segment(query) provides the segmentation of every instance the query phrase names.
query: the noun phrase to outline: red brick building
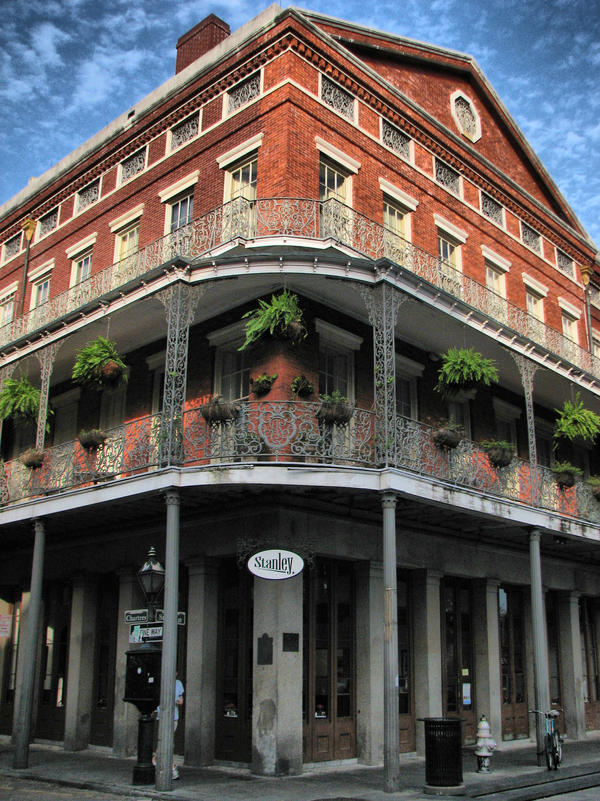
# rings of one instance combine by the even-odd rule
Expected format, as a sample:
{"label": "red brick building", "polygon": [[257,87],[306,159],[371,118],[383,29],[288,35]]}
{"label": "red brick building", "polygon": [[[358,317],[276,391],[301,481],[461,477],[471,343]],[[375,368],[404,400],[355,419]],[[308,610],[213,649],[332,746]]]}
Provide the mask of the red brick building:
{"label": "red brick building", "polygon": [[[0,208],[0,380],[3,392],[27,378],[39,394],[37,418],[6,417],[3,428],[1,609],[12,635],[0,641],[0,728],[6,733],[23,721],[15,700],[31,682],[34,737],[63,741],[67,749],[109,744],[118,755],[135,751],[137,712],[122,700],[129,631],[123,612],[144,605],[134,578],[150,544],[177,557],[167,565],[167,584],[179,588],[168,609],[187,611],[187,625],[178,631],[177,666],[186,686],[185,714],[174,744],[189,764],[245,763],[258,773],[296,773],[315,761],[347,759],[377,765],[392,752],[423,750],[419,717],[462,716],[464,742],[473,742],[477,719],[485,712],[498,742],[535,736],[528,710],[535,702],[561,705],[568,736],[578,738],[599,727],[598,614],[598,504],[586,479],[600,469],[593,445],[577,439],[554,448],[555,409],[578,397],[590,411],[600,411],[600,361],[593,351],[600,336],[597,250],[471,57],[309,12],[272,6],[234,33],[213,14],[179,39],[176,75]],[[472,349],[495,362],[500,381],[449,398],[434,390],[444,355],[451,347]],[[248,312],[284,292],[298,300],[307,337],[264,336],[243,351]],[[72,367],[82,346],[100,336],[113,341],[127,366],[127,382],[95,389],[73,382]],[[310,557],[303,575],[281,582],[255,578],[237,564],[255,548],[284,548]],[[35,676],[24,676],[20,622],[27,611],[40,619]],[[441,418],[460,423],[462,438],[456,450],[435,443]],[[560,458],[582,469],[574,487],[558,486],[550,466]],[[495,468],[482,442],[506,441],[515,455],[509,465]],[[338,392],[350,407],[346,419],[327,417],[320,396]],[[32,445],[44,454],[40,466],[25,466],[19,455]],[[231,404],[217,421],[206,406],[215,394]],[[101,429],[103,442],[84,448],[78,435]],[[270,662],[257,646],[263,634],[271,641]],[[398,601],[384,611],[384,585]],[[276,376],[265,393],[255,379]],[[384,649],[384,621],[394,633]],[[395,686],[383,686],[395,663]],[[384,706],[394,712],[384,733]],[[546,592],[543,616],[539,564]],[[306,377],[307,395],[294,391]]]}

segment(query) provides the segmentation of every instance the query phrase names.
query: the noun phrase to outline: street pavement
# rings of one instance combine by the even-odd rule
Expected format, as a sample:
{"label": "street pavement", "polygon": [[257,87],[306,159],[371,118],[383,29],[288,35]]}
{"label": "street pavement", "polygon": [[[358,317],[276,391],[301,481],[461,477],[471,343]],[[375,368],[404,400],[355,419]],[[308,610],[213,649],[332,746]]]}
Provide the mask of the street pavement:
{"label": "street pavement", "polygon": [[[12,769],[13,751],[9,738],[0,736],[0,789],[8,781],[16,783],[23,781],[23,792],[27,782],[44,782],[48,793],[29,796],[40,801],[69,798],[78,800],[111,801],[114,796],[129,799],[170,799],[174,801],[417,801],[434,798],[441,800],[456,797],[456,788],[435,796],[424,794],[425,760],[414,755],[401,757],[399,790],[393,793],[384,792],[384,776],[382,767],[366,767],[354,761],[334,765],[308,766],[301,776],[279,777],[254,776],[248,770],[220,765],[202,768],[179,765],[180,780],[173,782],[172,792],[157,792],[153,785],[133,787],[132,776],[135,759],[114,758],[108,749],[92,748],[77,752],[66,752],[59,744],[35,743],[29,748],[29,768],[18,770]],[[466,796],[481,801],[528,801],[541,797],[569,798],[569,793],[586,791],[596,786],[594,801],[600,800],[600,733],[580,742],[564,741],[563,764],[557,772],[536,766],[535,745],[528,741],[509,744],[492,756],[490,774],[476,773],[477,762],[471,748],[463,750],[463,776]],[[0,800],[25,801],[30,797],[16,791],[13,796],[0,796]],[[87,797],[77,790],[98,793]],[[572,801],[590,797],[576,794]],[[59,793],[61,787],[65,794],[52,796],[50,792]]]}

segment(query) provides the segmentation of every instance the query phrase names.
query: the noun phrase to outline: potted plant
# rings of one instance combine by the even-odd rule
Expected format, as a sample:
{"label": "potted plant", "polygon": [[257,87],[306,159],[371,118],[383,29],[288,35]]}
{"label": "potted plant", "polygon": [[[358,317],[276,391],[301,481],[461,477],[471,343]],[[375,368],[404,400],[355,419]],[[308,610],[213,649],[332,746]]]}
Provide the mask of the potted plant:
{"label": "potted plant", "polygon": [[19,378],[7,378],[0,394],[0,419],[4,420],[8,418],[25,421],[37,421],[40,402],[40,390],[33,386],[25,375]]}
{"label": "potted plant", "polygon": [[316,418],[321,422],[331,425],[346,425],[352,417],[355,407],[346,397],[342,396],[339,390],[335,390],[330,394],[323,394],[319,395],[320,405],[316,412]]}
{"label": "potted plant", "polygon": [[298,376],[295,376],[291,383],[291,391],[299,397],[305,398],[306,397],[310,397],[314,392],[314,386],[312,382],[307,379],[303,374]]}
{"label": "potted plant", "polygon": [[98,429],[91,429],[87,431],[82,430],[78,435],[78,439],[81,445],[85,450],[90,451],[95,450],[102,445],[107,438],[106,433]]}
{"label": "potted plant", "polygon": [[480,443],[482,448],[485,451],[492,466],[496,468],[502,468],[508,466],[512,461],[515,455],[513,446],[508,441],[486,440]]}
{"label": "potted plant", "polygon": [[568,462],[557,462],[552,465],[552,470],[556,482],[561,489],[569,488],[574,486],[576,479],[582,475],[582,470]]}
{"label": "potted plant", "polygon": [[586,480],[586,484],[590,487],[590,489],[596,500],[600,502],[600,476],[596,475],[592,475]]}
{"label": "potted plant", "polygon": [[115,387],[127,380],[126,367],[116,348],[116,344],[102,336],[98,336],[95,340],[89,342],[78,350],[75,362],[72,369],[72,379],[77,383],[83,384],[95,389],[100,390],[106,387]]}
{"label": "potted plant", "polygon": [[574,401],[565,401],[561,409],[555,409],[557,416],[553,435],[556,448],[560,439],[572,441],[578,438],[593,442],[600,431],[600,416],[594,412],[585,408],[578,392]]}
{"label": "potted plant", "polygon": [[208,402],[200,407],[200,411],[203,418],[209,423],[225,422],[237,418],[240,412],[240,407],[233,402],[227,401],[220,395],[216,395]]}
{"label": "potted plant", "polygon": [[458,348],[452,347],[442,357],[442,364],[438,372],[438,380],[434,389],[448,399],[455,399],[458,393],[464,393],[470,390],[475,390],[482,385],[489,386],[493,383],[497,383],[499,379],[498,373],[493,360],[483,356],[472,348]]}
{"label": "potted plant", "polygon": [[247,312],[242,317],[248,320],[245,325],[245,342],[239,347],[240,351],[245,349],[266,334],[283,336],[296,344],[308,335],[302,319],[302,311],[299,306],[298,296],[285,288],[279,295],[272,295],[270,302],[260,299],[258,301],[258,307]]}
{"label": "potted plant", "polygon": [[462,425],[452,420],[440,420],[437,424],[437,428],[434,432],[432,437],[434,442],[437,447],[447,449],[455,449],[463,438],[464,432]]}
{"label": "potted plant", "polygon": [[278,378],[278,374],[268,375],[264,372],[255,378],[250,378],[250,382],[252,386],[252,390],[256,396],[262,396],[268,393],[271,389],[274,382]]}
{"label": "potted plant", "polygon": [[37,469],[42,466],[44,458],[44,452],[34,448],[29,448],[20,454],[19,459],[24,466],[30,469]]}

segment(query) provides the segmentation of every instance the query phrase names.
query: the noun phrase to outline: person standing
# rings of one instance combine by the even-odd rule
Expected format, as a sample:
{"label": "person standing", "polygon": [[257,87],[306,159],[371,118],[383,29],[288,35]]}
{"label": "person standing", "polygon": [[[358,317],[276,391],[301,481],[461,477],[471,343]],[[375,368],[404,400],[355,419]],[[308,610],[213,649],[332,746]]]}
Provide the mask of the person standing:
{"label": "person standing", "polygon": [[[179,707],[183,705],[184,688],[183,684],[176,673],[175,694],[174,721],[174,733],[177,729],[179,718]],[[179,779],[179,773],[173,761],[172,768],[172,779]],[[156,719],[160,720],[160,706],[158,706],[156,710]],[[155,752],[152,759],[153,765],[156,765],[156,752]]]}

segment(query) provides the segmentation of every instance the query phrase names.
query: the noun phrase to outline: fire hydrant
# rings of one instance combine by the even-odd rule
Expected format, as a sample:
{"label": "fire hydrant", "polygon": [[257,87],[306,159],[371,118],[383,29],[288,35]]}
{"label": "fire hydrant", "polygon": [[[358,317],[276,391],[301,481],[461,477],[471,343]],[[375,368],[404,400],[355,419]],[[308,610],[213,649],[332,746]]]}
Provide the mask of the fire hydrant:
{"label": "fire hydrant", "polygon": [[490,726],[484,714],[482,715],[477,726],[477,739],[475,753],[478,763],[477,772],[490,772],[490,758],[497,744],[491,735]]}

